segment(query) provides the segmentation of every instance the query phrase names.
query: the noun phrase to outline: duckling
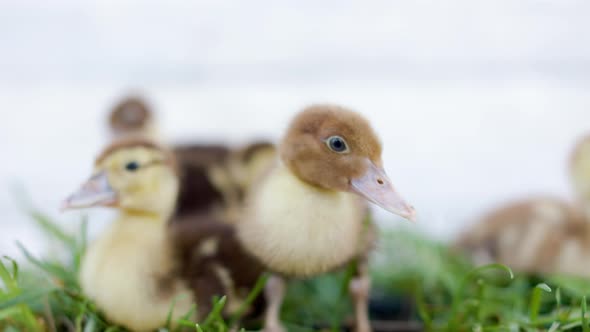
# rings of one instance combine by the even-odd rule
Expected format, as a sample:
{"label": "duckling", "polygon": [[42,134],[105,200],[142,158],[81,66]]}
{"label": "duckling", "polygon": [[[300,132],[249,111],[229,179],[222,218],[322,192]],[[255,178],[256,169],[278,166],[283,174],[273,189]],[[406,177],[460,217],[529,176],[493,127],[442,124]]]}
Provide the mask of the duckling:
{"label": "duckling", "polygon": [[113,140],[128,137],[138,136],[146,138],[156,142],[160,140],[153,113],[145,100],[137,96],[129,96],[122,100],[113,107],[108,120],[110,135]]}
{"label": "duckling", "polygon": [[585,219],[590,221],[590,134],[580,139],[573,150],[570,161],[570,178],[576,197],[576,205],[582,212]]}
{"label": "duckling", "polygon": [[235,311],[263,271],[261,266],[243,250],[235,236],[233,226],[218,220],[207,214],[189,216],[197,221],[175,223],[171,222],[174,212],[180,185],[176,162],[173,154],[151,142],[139,138],[113,143],[97,159],[92,177],[64,202],[64,209],[76,209],[100,206],[115,208],[120,212],[113,223],[89,246],[82,263],[79,277],[83,293],[93,300],[109,321],[135,331],[149,331],[164,326],[173,302],[175,301],[172,316],[174,320],[190,312],[192,304],[197,303],[197,315],[193,315],[192,319],[201,319],[211,310],[212,295],[228,295],[228,312]]}
{"label": "duckling", "polygon": [[368,200],[389,211],[411,220],[415,219],[415,211],[399,196],[385,172],[381,158],[382,147],[380,141],[368,122],[361,115],[340,106],[328,105],[315,105],[305,109],[294,118],[279,146],[280,157],[252,189],[249,195],[243,219],[237,222],[238,237],[246,249],[275,274],[267,283],[266,292],[268,307],[265,318],[265,329],[274,331],[283,329],[279,319],[279,313],[284,294],[285,277],[306,278],[316,276],[339,268],[358,260],[356,275],[351,282],[349,290],[355,302],[356,331],[371,331],[367,310],[370,281],[367,266],[367,257],[375,239],[374,225],[368,222]]}
{"label": "duckling", "polygon": [[[256,141],[246,145],[235,148],[220,144],[185,144],[172,146],[178,166],[181,178],[181,186],[175,213],[178,217],[173,220],[192,220],[183,217],[206,211],[213,213],[226,222],[231,222],[235,220],[246,193],[253,182],[273,162],[276,152],[274,145],[266,141]],[[124,99],[115,106],[109,116],[109,130],[113,138],[128,137],[141,137],[157,142],[161,142],[154,113],[147,103],[138,97],[132,96]]]}
{"label": "duckling", "polygon": [[573,151],[570,163],[570,176],[578,200],[573,204],[554,197],[539,197],[522,201],[500,208],[486,216],[471,229],[460,236],[456,246],[471,255],[477,264],[499,262],[509,266],[515,270],[528,273],[551,274],[569,274],[590,277],[590,206],[590,137],[586,137],[579,142]]}

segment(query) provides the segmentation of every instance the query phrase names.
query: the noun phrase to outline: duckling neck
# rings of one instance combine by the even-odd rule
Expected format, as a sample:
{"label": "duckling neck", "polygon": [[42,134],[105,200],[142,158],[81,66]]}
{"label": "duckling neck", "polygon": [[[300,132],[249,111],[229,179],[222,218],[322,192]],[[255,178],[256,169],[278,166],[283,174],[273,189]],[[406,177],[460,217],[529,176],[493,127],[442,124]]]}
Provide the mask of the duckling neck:
{"label": "duckling neck", "polygon": [[132,209],[125,209],[120,211],[119,216],[116,220],[137,220],[139,219],[148,222],[165,225],[171,213],[162,213],[149,211],[145,211]]}
{"label": "duckling neck", "polygon": [[271,270],[288,275],[302,277],[323,273],[338,267],[358,255],[363,237],[363,221],[365,213],[365,206],[358,196],[350,193],[322,189],[311,185],[301,180],[284,165],[278,165],[264,180],[253,194],[245,220],[238,225],[238,234],[243,244]]}

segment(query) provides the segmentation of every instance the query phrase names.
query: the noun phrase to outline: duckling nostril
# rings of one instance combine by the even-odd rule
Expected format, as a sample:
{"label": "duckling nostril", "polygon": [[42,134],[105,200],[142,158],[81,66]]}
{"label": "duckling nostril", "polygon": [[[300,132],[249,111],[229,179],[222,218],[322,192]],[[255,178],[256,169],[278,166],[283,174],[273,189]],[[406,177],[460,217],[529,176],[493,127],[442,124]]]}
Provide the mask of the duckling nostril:
{"label": "duckling nostril", "polygon": [[377,180],[378,184],[383,185],[384,183],[383,179],[379,178]]}

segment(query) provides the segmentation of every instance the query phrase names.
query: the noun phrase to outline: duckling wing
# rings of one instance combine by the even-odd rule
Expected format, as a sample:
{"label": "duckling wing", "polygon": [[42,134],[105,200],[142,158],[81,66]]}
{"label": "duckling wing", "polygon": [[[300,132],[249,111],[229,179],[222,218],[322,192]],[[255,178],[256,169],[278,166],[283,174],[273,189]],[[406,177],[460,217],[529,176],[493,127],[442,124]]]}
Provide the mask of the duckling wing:
{"label": "duckling wing", "polygon": [[[235,311],[243,302],[261,276],[264,270],[261,264],[244,250],[235,235],[234,226],[207,215],[194,215],[169,224],[171,241],[179,266],[178,270],[183,278],[192,289],[199,303],[211,304],[211,296],[228,296],[227,308],[229,313]],[[258,313],[263,310],[263,298],[256,300],[251,311]]]}

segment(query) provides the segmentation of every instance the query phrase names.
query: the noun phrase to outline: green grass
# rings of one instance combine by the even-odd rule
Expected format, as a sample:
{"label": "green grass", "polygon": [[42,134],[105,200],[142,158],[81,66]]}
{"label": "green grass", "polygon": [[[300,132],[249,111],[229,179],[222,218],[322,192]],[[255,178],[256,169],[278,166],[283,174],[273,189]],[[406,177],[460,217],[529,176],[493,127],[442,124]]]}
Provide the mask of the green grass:
{"label": "green grass", "polygon": [[[392,301],[408,301],[413,310],[404,319],[420,322],[426,331],[589,331],[586,297],[590,292],[590,282],[577,278],[558,276],[548,276],[542,279],[536,276],[514,275],[508,267],[500,265],[490,265],[476,268],[442,244],[406,230],[384,232],[373,259],[372,270],[374,293]],[[18,263],[7,257],[0,258],[0,331],[125,331],[119,327],[110,325],[91,302],[82,293],[76,278],[86,246],[86,220],[82,221],[79,233],[71,234],[58,227],[56,223],[38,211],[32,210],[30,214],[40,228],[64,250],[61,259],[35,257],[20,245],[26,260]],[[351,315],[352,307],[346,292],[350,270],[305,281],[295,281],[290,284],[283,308],[282,317],[289,329],[295,331],[306,331],[319,326],[337,331]],[[169,322],[158,331],[173,331],[172,325],[194,331],[226,331],[238,321],[237,317],[223,318],[221,314],[226,298],[220,298],[207,318],[198,323],[189,320],[190,313],[175,323]],[[265,279],[261,279],[254,292],[261,293]]]}
{"label": "green grass", "polygon": [[579,278],[560,276],[545,276],[543,280],[538,276],[516,275],[506,266],[495,264],[475,268],[445,245],[427,240],[420,236],[407,231],[391,232],[383,238],[376,258],[378,266],[373,271],[375,281],[379,287],[395,294],[409,294],[416,305],[417,316],[423,323],[426,330],[433,331],[588,331],[585,296],[590,293],[590,281]]}

